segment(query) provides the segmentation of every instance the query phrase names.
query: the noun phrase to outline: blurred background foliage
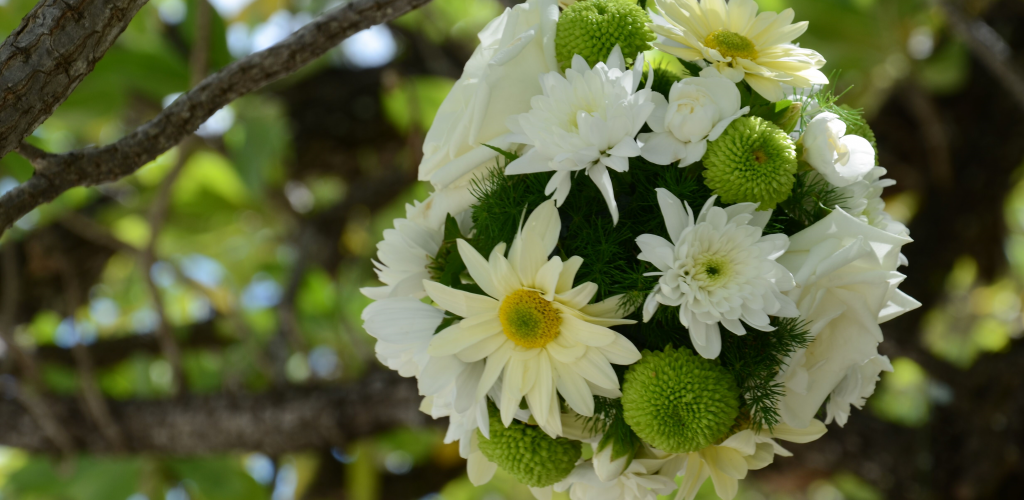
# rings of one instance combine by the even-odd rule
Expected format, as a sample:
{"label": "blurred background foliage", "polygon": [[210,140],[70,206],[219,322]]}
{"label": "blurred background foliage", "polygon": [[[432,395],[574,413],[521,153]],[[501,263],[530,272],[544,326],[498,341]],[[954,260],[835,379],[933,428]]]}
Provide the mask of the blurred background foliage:
{"label": "blurred background foliage", "polygon": [[[496,0],[438,0],[389,24],[360,32],[302,71],[220,110],[188,141],[122,181],[94,188],[76,188],[29,214],[4,235],[3,245],[21,247],[23,283],[12,339],[27,352],[65,350],[133,337],[153,337],[164,319],[181,342],[184,389],[193,394],[260,392],[284,385],[319,386],[357,380],[375,365],[372,339],[360,327],[359,312],[368,302],[357,290],[374,282],[370,261],[377,241],[406,202],[426,196],[427,187],[413,183],[423,133],[475,46],[475,33],[507,6]],[[139,455],[54,457],[0,447],[0,499],[119,500],[385,498],[465,500],[529,499],[528,491],[501,474],[483,489],[470,486],[455,446],[443,445],[441,429],[401,429],[336,448],[275,456],[252,453],[197,457]],[[882,163],[901,184],[887,192],[889,210],[919,235],[918,213],[929,203],[959,203],[930,196],[928,185],[946,173],[907,161],[899,116],[962,102],[972,80],[984,72],[965,43],[951,33],[943,10],[927,0],[759,0],[763,10],[794,9],[811,27],[799,42],[824,54],[848,105],[864,108],[879,134]],[[1010,351],[1022,332],[1021,301],[1024,272],[1024,186],[1017,173],[1018,154],[1007,176],[986,181],[1003,185],[1002,213],[988,213],[1000,230],[979,249],[959,250],[953,262],[918,265],[912,253],[909,283],[932,291],[922,312],[903,323],[889,351],[896,372],[884,375],[875,398],[851,419],[878,422],[848,435],[884,428],[894,432],[935,427],[933,412],[954,402],[954,390],[932,372],[968,373],[981,357]],[[142,124],[189,87],[189,51],[195,37],[197,0],[152,0],[68,100],[33,135],[30,142],[51,153],[110,143]],[[742,484],[741,499],[846,499],[986,497],[927,491],[902,483],[930,481],[938,446],[910,457],[893,448],[889,460],[912,462],[909,480],[880,461],[857,468],[825,445],[807,452],[804,461],[784,459]],[[318,0],[211,0],[209,71],[270,46],[338,2]],[[169,398],[175,393],[175,367],[152,348],[97,363],[95,377],[102,394],[114,400]],[[989,20],[987,35],[1010,52],[1024,18],[997,14],[1011,1],[975,0],[962,5],[967,15]],[[43,359],[38,367],[44,393],[73,396],[83,391],[81,373],[74,365]],[[0,194],[28,179],[34,170],[24,158],[12,153],[0,160]],[[34,4],[33,0],[0,0],[0,34],[7,35]],[[1020,428],[1020,415],[993,413],[991,429]],[[9,350],[1,347],[5,384],[13,378]],[[166,223],[152,208],[166,196]],[[1003,111],[978,109],[976,127],[986,127],[985,114]],[[149,248],[154,253],[152,267],[138,256]],[[63,258],[78,270],[69,279]],[[933,167],[943,159],[927,158],[922,162]],[[911,104],[890,112],[894,101]],[[150,282],[162,301],[154,303]],[[715,498],[709,487],[700,498]]]}

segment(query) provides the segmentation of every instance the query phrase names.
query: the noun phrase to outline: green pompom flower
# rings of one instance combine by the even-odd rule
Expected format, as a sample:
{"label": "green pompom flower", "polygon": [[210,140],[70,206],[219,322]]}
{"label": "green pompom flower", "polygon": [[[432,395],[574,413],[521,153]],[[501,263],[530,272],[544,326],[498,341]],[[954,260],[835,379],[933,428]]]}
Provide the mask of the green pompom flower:
{"label": "green pompom flower", "polygon": [[795,145],[785,132],[773,123],[758,117],[742,117],[732,121],[719,138],[709,143],[707,151],[703,157],[705,184],[726,203],[752,202],[760,203],[759,210],[772,209],[790,196],[797,169]]}
{"label": "green pompom flower", "polygon": [[552,485],[568,476],[575,466],[582,453],[581,443],[561,437],[556,439],[551,438],[536,426],[529,426],[515,419],[507,429],[501,421],[499,412],[493,405],[489,405],[490,429],[490,439],[485,438],[478,430],[479,447],[484,456],[510,474],[520,482],[532,487],[544,487]]}
{"label": "green pompom flower", "polygon": [[718,442],[729,433],[739,414],[739,391],[733,376],[716,361],[703,358],[685,348],[673,349],[669,347],[664,351],[655,352],[643,351],[643,358],[626,372],[622,390],[622,403],[626,422],[636,434],[656,448],[671,453],[684,453],[697,451]]}
{"label": "green pompom flower", "polygon": [[586,0],[576,2],[564,10],[559,17],[555,39],[556,58],[563,70],[569,67],[575,54],[581,55],[591,67],[598,63],[606,60],[615,45],[619,45],[624,56],[630,64],[639,52],[644,52],[652,49],[651,43],[657,37],[646,25],[651,21],[647,13],[632,0]]}

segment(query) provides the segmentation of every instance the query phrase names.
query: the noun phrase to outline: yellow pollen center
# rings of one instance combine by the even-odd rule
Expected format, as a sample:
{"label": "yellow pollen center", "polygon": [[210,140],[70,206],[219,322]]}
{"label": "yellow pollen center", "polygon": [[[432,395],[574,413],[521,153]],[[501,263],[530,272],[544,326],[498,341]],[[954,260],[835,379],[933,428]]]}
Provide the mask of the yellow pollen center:
{"label": "yellow pollen center", "polygon": [[545,346],[559,335],[561,319],[555,308],[536,291],[521,289],[506,296],[499,307],[499,319],[502,325],[504,334],[517,345],[526,348],[537,348]]}
{"label": "yellow pollen center", "polygon": [[763,151],[759,150],[754,150],[753,154],[755,161],[759,164],[764,164],[767,160],[767,156]]}
{"label": "yellow pollen center", "polygon": [[704,45],[710,48],[717,50],[723,57],[730,58],[739,58],[751,60],[757,58],[757,52],[754,44],[751,40],[744,36],[727,30],[720,29],[708,34],[704,41]]}

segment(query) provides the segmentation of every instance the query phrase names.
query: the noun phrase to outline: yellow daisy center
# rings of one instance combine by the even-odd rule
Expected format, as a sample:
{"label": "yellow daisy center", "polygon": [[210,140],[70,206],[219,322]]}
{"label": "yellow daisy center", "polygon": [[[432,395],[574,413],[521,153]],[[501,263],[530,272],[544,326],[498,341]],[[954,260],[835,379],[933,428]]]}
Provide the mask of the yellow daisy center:
{"label": "yellow daisy center", "polygon": [[720,29],[708,34],[704,41],[704,45],[708,47],[716,50],[724,57],[740,58],[745,59],[752,60],[757,57],[757,53],[754,43],[746,37],[737,33],[722,29]]}
{"label": "yellow daisy center", "polygon": [[501,303],[499,310],[499,319],[503,327],[504,334],[517,345],[526,348],[537,348],[545,346],[559,335],[561,319],[551,302],[546,300],[536,291],[521,289],[506,296]]}

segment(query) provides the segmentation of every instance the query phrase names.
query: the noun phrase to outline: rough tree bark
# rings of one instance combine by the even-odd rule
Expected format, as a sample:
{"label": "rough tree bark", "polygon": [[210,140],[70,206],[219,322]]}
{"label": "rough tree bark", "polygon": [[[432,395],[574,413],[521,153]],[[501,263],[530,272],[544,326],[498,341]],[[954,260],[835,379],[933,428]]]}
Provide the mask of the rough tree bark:
{"label": "rough tree bark", "polygon": [[117,142],[100,148],[88,148],[59,155],[49,155],[30,148],[21,149],[36,167],[36,175],[0,198],[0,230],[5,229],[40,204],[48,202],[71,187],[94,185],[115,180],[128,175],[177,144],[196,129],[219,109],[241,96],[258,89],[298,70],[356,32],[395,18],[430,1],[428,0],[354,0],[325,13],[278,44],[239,60],[203,80],[196,87],[182,95],[153,119]]}
{"label": "rough tree bark", "polygon": [[0,158],[11,151],[40,125],[71,93],[105,53],[127,26],[136,13],[148,0],[41,0],[0,47]]}
{"label": "rough tree bark", "polygon": [[[193,396],[172,400],[110,402],[112,416],[120,425],[128,451],[174,455],[195,455],[239,451],[259,451],[272,456],[290,452],[343,446],[348,440],[404,426],[423,426],[433,422],[418,410],[420,398],[414,381],[383,370],[369,373],[357,382],[314,388],[293,388],[286,391],[252,395],[221,394],[207,397]],[[20,404],[10,399],[2,399],[0,405],[0,444],[37,452],[53,453],[57,451],[37,423]],[[48,403],[74,440],[77,451],[102,454],[113,452],[108,442],[101,437],[74,399],[49,399]]]}

